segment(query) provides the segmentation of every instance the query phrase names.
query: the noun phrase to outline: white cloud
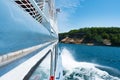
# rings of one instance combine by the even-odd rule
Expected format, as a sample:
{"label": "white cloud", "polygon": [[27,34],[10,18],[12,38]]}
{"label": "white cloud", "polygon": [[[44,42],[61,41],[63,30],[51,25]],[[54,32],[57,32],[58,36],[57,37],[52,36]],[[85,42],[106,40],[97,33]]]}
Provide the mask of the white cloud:
{"label": "white cloud", "polygon": [[76,12],[76,8],[79,6],[81,6],[80,3],[81,1],[85,1],[83,0],[56,0],[56,7],[61,9],[61,11],[58,15],[58,21],[59,31],[61,32],[65,32],[70,30],[72,26],[75,26],[70,23],[70,18],[73,14],[74,13]]}
{"label": "white cloud", "polygon": [[80,0],[57,0],[57,6],[61,8],[74,8],[80,5]]}
{"label": "white cloud", "polygon": [[68,21],[69,17],[69,14],[66,12],[61,12],[58,16],[58,23],[59,31],[61,32],[65,32],[68,27],[69,23],[69,19]]}

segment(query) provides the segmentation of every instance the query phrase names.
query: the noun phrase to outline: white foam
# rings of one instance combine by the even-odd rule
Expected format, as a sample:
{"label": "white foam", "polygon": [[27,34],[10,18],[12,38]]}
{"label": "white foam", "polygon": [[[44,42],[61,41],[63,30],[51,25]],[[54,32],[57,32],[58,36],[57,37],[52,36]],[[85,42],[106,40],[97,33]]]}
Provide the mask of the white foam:
{"label": "white foam", "polygon": [[79,62],[75,61],[71,54],[70,53],[65,47],[62,51],[62,60],[63,66],[65,70],[64,80],[86,80],[87,77],[87,80],[120,80],[120,78],[115,77],[110,75],[105,71],[103,71],[95,67],[95,66],[99,66],[99,65],[91,63],[83,62]]}
{"label": "white foam", "polygon": [[69,51],[65,48],[62,50],[62,59],[63,67],[68,69],[75,68],[77,66],[86,67],[87,68],[91,67],[95,67],[95,64],[93,64],[85,62],[79,62],[75,61]]}

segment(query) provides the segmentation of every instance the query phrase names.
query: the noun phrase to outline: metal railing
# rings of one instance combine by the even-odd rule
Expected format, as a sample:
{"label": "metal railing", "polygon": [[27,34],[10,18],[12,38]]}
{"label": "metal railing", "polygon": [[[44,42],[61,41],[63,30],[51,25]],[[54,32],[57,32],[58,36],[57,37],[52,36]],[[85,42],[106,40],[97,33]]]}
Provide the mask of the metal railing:
{"label": "metal railing", "polygon": [[[48,46],[44,46],[46,47],[44,48],[39,52],[38,53],[27,60],[25,61],[15,68],[11,70],[4,75],[2,75],[0,79],[3,80],[10,80],[8,79],[17,80],[23,80],[24,78],[32,68],[35,64],[37,64],[38,61],[43,58],[47,51],[48,52],[50,49],[51,51],[58,42],[57,40],[53,41],[50,43],[49,41],[50,45],[47,45],[48,43],[43,44]],[[18,73],[20,74],[16,74],[16,72]]]}
{"label": "metal railing", "polygon": [[14,52],[8,53],[4,55],[0,56],[0,67],[13,61],[24,56],[29,54],[34,51],[36,51],[36,50],[48,45],[56,41],[50,41],[52,42],[48,42],[38,45],[28,48],[24,49]]}
{"label": "metal railing", "polygon": [[[54,27],[55,27],[51,21],[51,18],[55,23],[55,18],[54,20],[55,16],[55,12],[56,13],[54,9],[54,7],[52,7],[52,4],[54,3],[50,2],[52,0],[48,1],[44,1],[46,0],[41,1],[29,0],[15,0],[16,3],[28,13],[35,19],[43,25],[50,33],[54,32],[56,34],[57,33]],[[44,10],[45,4],[48,4],[48,10],[46,10],[48,11]],[[49,14],[46,14],[47,13]]]}

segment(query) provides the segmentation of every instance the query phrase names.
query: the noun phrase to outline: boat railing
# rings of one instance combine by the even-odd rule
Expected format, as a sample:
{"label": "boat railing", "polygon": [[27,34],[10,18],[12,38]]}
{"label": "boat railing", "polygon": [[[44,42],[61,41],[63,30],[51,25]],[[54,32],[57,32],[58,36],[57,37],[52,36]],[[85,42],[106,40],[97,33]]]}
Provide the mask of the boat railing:
{"label": "boat railing", "polygon": [[[44,19],[45,21],[49,23],[49,20],[43,12],[39,7],[37,3],[36,4],[35,0],[29,0],[30,2],[33,6]],[[44,4],[43,2],[42,5]]]}
{"label": "boat railing", "polygon": [[54,31],[55,32],[53,33],[58,33],[56,32],[55,31],[56,31],[54,27],[56,26],[51,25],[51,20],[56,21],[54,20],[55,16],[55,12],[54,8],[52,4],[54,4],[50,1],[52,0],[45,1],[47,0],[37,0],[39,1],[35,0],[15,0],[15,1],[20,7],[24,9],[24,11],[25,11],[30,14],[33,18],[43,25],[50,33]]}
{"label": "boat railing", "polygon": [[[46,65],[50,65],[49,70],[51,70],[47,72],[50,74],[46,77],[48,78],[52,78],[50,77],[55,75],[55,71],[53,70],[57,69],[55,67],[55,63],[54,59],[58,60],[55,58],[56,53],[54,52],[55,50],[55,45],[57,45],[58,41],[54,41],[53,43],[50,43],[50,45],[47,45],[49,43],[45,43],[44,45],[45,47],[45,45],[48,46],[44,48],[38,52],[38,53],[27,60],[23,62],[17,66],[13,69],[8,72],[4,75],[1,76],[1,80],[8,80],[12,78],[12,80],[28,80],[31,75],[27,75],[29,76],[26,75],[32,72],[33,73],[34,69],[35,71],[39,64],[41,65],[46,60],[44,59],[49,59],[47,57],[48,53],[50,55],[49,58],[50,62],[48,61],[46,61],[50,63],[50,64],[45,63]],[[18,73],[20,74],[16,74],[16,72]]]}
{"label": "boat railing", "polygon": [[48,42],[41,44],[28,48],[20,50],[14,52],[8,53],[4,55],[0,56],[0,67],[13,61],[26,55],[30,54],[30,53],[39,49],[52,43],[56,41],[51,41],[49,42]]}

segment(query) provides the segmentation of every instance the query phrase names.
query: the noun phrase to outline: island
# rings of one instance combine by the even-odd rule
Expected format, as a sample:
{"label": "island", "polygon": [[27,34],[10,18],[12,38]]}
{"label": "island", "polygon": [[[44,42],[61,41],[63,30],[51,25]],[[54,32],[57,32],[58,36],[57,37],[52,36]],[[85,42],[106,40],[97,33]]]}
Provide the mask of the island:
{"label": "island", "polygon": [[98,45],[113,46],[120,46],[120,27],[90,27],[92,28],[87,27],[85,28],[83,28],[71,30],[69,32],[59,33],[59,41],[62,43],[66,43],[79,44],[94,45]]}

